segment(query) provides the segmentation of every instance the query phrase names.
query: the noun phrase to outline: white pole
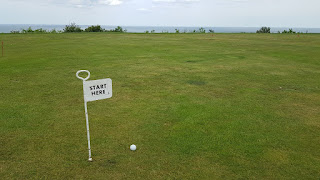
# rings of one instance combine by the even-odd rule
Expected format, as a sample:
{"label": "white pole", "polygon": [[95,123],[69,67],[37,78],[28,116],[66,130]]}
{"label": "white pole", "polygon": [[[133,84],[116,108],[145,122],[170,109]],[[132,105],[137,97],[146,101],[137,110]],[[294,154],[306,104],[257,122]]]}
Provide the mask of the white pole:
{"label": "white pole", "polygon": [[[91,152],[90,139],[89,124],[88,115],[87,106],[87,102],[84,98],[84,105],[85,109],[86,121],[87,133],[88,145],[89,159],[87,160],[92,161]],[[84,81],[83,82],[84,84]]]}
{"label": "white pole", "polygon": [[[87,70],[80,70],[76,73],[76,77],[82,80],[83,80],[83,86],[84,102],[85,111],[86,119],[87,135],[88,143],[89,159],[87,160],[92,161],[91,152],[90,140],[89,125],[88,115],[87,106],[87,102],[85,97],[85,93],[84,89],[85,85],[85,81],[90,78],[90,72]],[[85,78],[80,77],[79,74],[80,73],[82,72],[84,72],[88,73],[88,76]]]}

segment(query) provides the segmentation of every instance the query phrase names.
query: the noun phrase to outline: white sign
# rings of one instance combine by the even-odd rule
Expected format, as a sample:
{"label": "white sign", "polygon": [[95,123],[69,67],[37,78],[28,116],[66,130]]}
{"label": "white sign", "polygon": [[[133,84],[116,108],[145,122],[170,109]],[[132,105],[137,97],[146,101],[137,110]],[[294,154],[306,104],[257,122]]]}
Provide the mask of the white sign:
{"label": "white sign", "polygon": [[[89,128],[89,124],[87,106],[87,102],[92,101],[104,99],[113,97],[112,96],[112,80],[109,78],[105,79],[86,81],[88,80],[90,76],[90,72],[87,70],[80,70],[76,73],[76,77],[82,80],[83,82],[84,103],[86,119],[87,133],[88,145],[89,161],[92,161],[91,152],[90,137]],[[85,72],[89,75],[86,78],[80,77],[78,73]]]}
{"label": "white sign", "polygon": [[95,80],[88,81],[84,81],[83,83],[84,93],[84,97],[85,101],[92,101],[110,98],[112,97],[112,80],[109,78],[105,79]]}

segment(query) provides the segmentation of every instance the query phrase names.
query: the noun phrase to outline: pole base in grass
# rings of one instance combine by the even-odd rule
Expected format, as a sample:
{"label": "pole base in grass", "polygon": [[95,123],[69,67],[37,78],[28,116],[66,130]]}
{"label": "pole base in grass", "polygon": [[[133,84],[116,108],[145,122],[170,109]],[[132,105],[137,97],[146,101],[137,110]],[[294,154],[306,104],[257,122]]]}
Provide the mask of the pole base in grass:
{"label": "pole base in grass", "polygon": [[89,158],[88,161],[92,162],[93,161],[92,158]]}

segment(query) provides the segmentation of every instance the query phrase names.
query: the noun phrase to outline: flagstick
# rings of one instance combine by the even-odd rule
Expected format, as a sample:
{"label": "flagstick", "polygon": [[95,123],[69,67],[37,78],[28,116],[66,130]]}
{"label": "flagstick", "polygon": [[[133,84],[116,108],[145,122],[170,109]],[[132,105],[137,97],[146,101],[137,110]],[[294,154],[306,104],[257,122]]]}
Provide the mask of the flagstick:
{"label": "flagstick", "polygon": [[[83,85],[84,101],[85,112],[86,120],[87,133],[88,145],[89,159],[87,160],[92,161],[91,152],[90,140],[89,125],[88,115],[87,106],[87,101],[85,97],[85,91],[84,86],[85,88],[85,82],[90,76],[90,72],[87,70],[80,70],[76,73],[76,77],[82,80],[83,80]],[[88,76],[85,78],[80,77],[79,74],[80,73],[82,72],[84,72],[88,73]]]}
{"label": "flagstick", "polygon": [[[90,76],[90,72],[87,70],[79,70],[76,74],[77,78],[82,80],[83,82],[83,86],[84,104],[86,120],[87,134],[88,143],[89,161],[92,161],[91,152],[90,137],[89,126],[88,113],[87,106],[87,102],[91,101],[95,101],[97,100],[111,98],[112,96],[112,82],[111,78],[88,81],[85,80],[88,80]],[[79,72],[80,74],[81,72],[85,72],[89,75],[85,78],[79,76]],[[97,88],[98,89],[100,90],[98,92]]]}
{"label": "flagstick", "polygon": [[88,145],[89,159],[87,160],[92,161],[91,152],[90,139],[89,124],[88,115],[87,106],[87,102],[88,101],[84,100],[85,113],[86,117],[86,121],[87,133]]}
{"label": "flagstick", "polygon": [[89,125],[88,116],[87,107],[87,103],[85,100],[84,104],[85,108],[86,119],[87,133],[88,145],[89,159],[87,160],[92,161],[91,153],[90,140]]}

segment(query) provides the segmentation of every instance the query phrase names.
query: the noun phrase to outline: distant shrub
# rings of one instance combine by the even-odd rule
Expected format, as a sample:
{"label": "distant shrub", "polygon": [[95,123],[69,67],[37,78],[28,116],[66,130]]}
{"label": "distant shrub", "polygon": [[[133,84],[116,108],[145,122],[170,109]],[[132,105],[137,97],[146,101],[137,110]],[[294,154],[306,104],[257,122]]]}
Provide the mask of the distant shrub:
{"label": "distant shrub", "polygon": [[75,32],[82,32],[83,31],[80,27],[75,24],[77,23],[71,23],[70,25],[66,25],[63,31],[66,33]]}
{"label": "distant shrub", "polygon": [[34,32],[30,26],[28,29],[23,29],[22,28],[21,33],[33,33]]}
{"label": "distant shrub", "polygon": [[179,29],[175,29],[175,33],[180,33],[180,30]]}
{"label": "distant shrub", "polygon": [[191,33],[206,33],[206,30],[202,27],[197,30],[188,31]]}
{"label": "distant shrub", "polygon": [[19,31],[12,30],[11,32],[10,30],[10,33],[15,34],[19,34],[21,32]]}
{"label": "distant shrub", "polygon": [[22,29],[21,31],[17,31],[13,30],[9,32],[15,34],[24,33],[62,33],[62,31],[58,31],[55,29],[49,30],[41,29],[43,28],[33,30],[30,26],[28,29]]}
{"label": "distant shrub", "polygon": [[111,29],[110,32],[121,32],[122,33],[127,31],[128,30],[124,30],[122,27],[118,26],[114,29]]}
{"label": "distant shrub", "polygon": [[209,29],[209,31],[210,33],[214,33],[214,30],[213,29]]}
{"label": "distant shrub", "polygon": [[47,30],[45,30],[41,28],[39,29],[34,30],[34,33],[47,33]]}
{"label": "distant shrub", "polygon": [[281,33],[288,34],[295,34],[297,32],[293,31],[292,27],[291,29],[287,30],[289,31],[285,30]]}
{"label": "distant shrub", "polygon": [[100,25],[93,26],[93,25],[85,29],[85,32],[104,32],[105,30],[103,28],[102,29]]}
{"label": "distant shrub", "polygon": [[155,33],[155,30],[151,30],[151,33]]}
{"label": "distant shrub", "polygon": [[[43,28],[33,30],[30,26],[28,29],[22,29],[20,33],[46,33],[51,33],[51,31],[46,31],[48,30],[42,29]],[[18,31],[13,31],[15,32],[10,32],[13,33],[19,33]]]}
{"label": "distant shrub", "polygon": [[144,32],[147,34],[150,32],[148,30]]}
{"label": "distant shrub", "polygon": [[63,32],[59,30],[58,32],[56,29],[52,29],[49,33],[61,33]]}
{"label": "distant shrub", "polygon": [[202,27],[200,28],[199,29],[199,33],[205,33],[207,31]]}
{"label": "distant shrub", "polygon": [[256,33],[270,33],[271,28],[269,27],[261,27],[260,30],[257,30]]}
{"label": "distant shrub", "polygon": [[59,33],[55,30],[57,29],[53,29],[49,32],[52,33]]}

